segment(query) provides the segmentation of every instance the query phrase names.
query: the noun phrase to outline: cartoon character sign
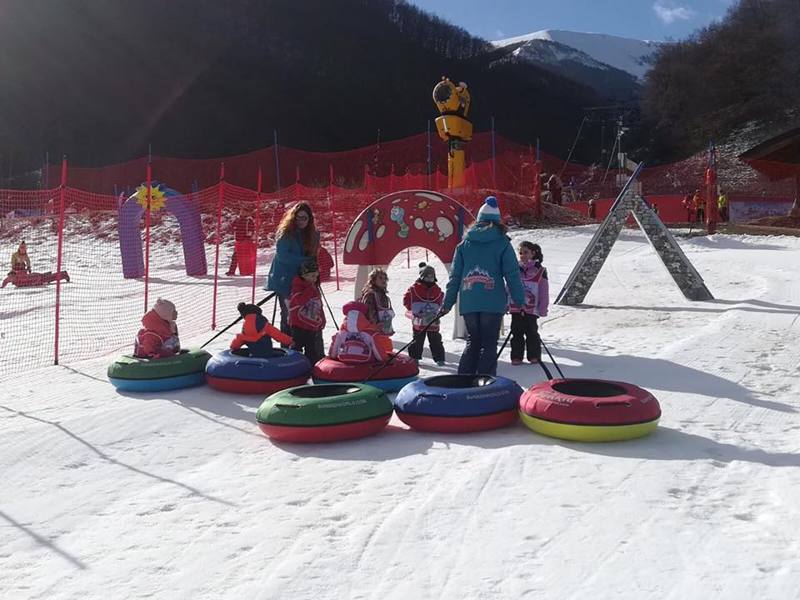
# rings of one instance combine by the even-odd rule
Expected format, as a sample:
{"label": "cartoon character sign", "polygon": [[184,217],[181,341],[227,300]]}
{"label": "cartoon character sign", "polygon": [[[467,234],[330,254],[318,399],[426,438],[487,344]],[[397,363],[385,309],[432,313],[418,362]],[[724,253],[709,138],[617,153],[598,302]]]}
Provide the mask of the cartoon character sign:
{"label": "cartoon character sign", "polygon": [[467,209],[448,196],[435,192],[419,190],[392,193],[380,198],[362,212],[352,225],[345,240],[344,264],[376,265],[387,264],[401,251],[412,246],[426,248],[434,253],[446,264],[451,262],[456,246],[461,240],[463,232],[474,219]]}

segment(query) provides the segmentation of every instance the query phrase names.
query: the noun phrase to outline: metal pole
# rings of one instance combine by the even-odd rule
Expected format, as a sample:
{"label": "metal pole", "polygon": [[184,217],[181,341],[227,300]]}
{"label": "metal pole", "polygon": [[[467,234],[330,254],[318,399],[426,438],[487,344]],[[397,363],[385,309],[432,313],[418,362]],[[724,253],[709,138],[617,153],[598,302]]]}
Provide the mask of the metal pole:
{"label": "metal pole", "polygon": [[211,328],[213,331],[216,327],[216,316],[218,289],[218,282],[219,260],[221,236],[221,218],[222,206],[224,198],[224,163],[221,163],[217,209],[216,240],[214,276],[213,298],[212,311],[212,319]]}
{"label": "metal pole", "polygon": [[254,255],[254,266],[252,280],[251,303],[255,302],[256,277],[257,273],[257,265],[258,247],[260,227],[261,202],[262,184],[262,170],[259,165],[257,177],[257,187],[255,207],[256,216],[255,221],[254,244],[255,244]]}
{"label": "metal pole", "polygon": [[149,279],[150,251],[151,204],[152,196],[152,174],[151,153],[148,151],[148,159],[146,173],[146,183],[147,187],[146,196],[146,204],[145,260],[144,289],[144,314],[148,309]]}
{"label": "metal pole", "polygon": [[494,116],[491,116],[491,141],[492,163],[492,170],[493,188],[497,190],[496,175],[496,151],[495,128],[495,120]]}
{"label": "metal pole", "polygon": [[60,273],[62,269],[63,244],[63,240],[65,213],[65,198],[67,175],[67,161],[65,155],[62,160],[59,206],[59,221],[57,251],[57,269],[56,290],[55,313],[54,355],[54,364],[59,365],[60,314],[60,305],[61,283]]}
{"label": "metal pole", "polygon": [[280,166],[279,152],[278,139],[277,129],[274,129],[274,149],[276,169],[276,191],[279,191],[281,189]]}
{"label": "metal pole", "polygon": [[427,120],[427,185],[428,189],[431,189],[432,158],[431,157],[431,124],[430,120]]}
{"label": "metal pole", "polygon": [[332,164],[329,164],[329,205],[331,213],[332,223],[332,231],[334,247],[334,261],[337,291],[340,290],[340,282],[338,260],[338,247],[336,221],[336,212],[334,208],[334,194],[333,185],[334,177]]}

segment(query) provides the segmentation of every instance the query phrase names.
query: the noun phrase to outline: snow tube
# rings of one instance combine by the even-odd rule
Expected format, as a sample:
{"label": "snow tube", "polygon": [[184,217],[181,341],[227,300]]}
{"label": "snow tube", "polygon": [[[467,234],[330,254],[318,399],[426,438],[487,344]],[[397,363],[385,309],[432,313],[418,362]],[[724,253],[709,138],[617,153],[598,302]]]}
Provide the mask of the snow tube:
{"label": "snow tube", "polygon": [[329,442],[363,437],[375,434],[383,430],[390,420],[393,411],[392,404],[383,390],[370,385],[343,383],[341,384],[305,385],[277,392],[266,399],[257,411],[257,419],[260,429],[269,437],[275,440],[290,442]]}
{"label": "snow tube", "polygon": [[107,375],[110,381],[118,390],[143,392],[173,390],[205,384],[205,377],[204,372],[206,364],[211,357],[209,353],[201,349],[193,350],[185,350],[174,356],[156,359],[140,358],[128,355],[124,355],[108,366]]}
{"label": "snow tube", "polygon": [[414,429],[437,432],[452,433],[472,432],[498,428],[511,424],[516,421],[519,400],[523,390],[515,381],[506,378],[483,375],[442,375],[423,379],[406,385],[398,394],[394,401],[395,410],[400,419]]}
{"label": "snow tube", "polygon": [[276,350],[280,355],[268,358],[241,356],[226,350],[208,360],[205,368],[206,380],[210,387],[225,392],[248,394],[270,394],[288,388],[302,385],[307,382],[311,368],[307,359],[302,353],[292,350]]}
{"label": "snow tube", "polygon": [[332,383],[363,382],[374,373],[374,378],[369,379],[368,384],[388,392],[395,392],[416,379],[419,372],[417,362],[405,355],[398,355],[390,364],[378,371],[382,363],[348,364],[326,357],[316,363],[313,369],[312,375],[314,383]]}
{"label": "snow tube", "polygon": [[523,394],[519,401],[520,415],[524,423],[533,431],[547,436],[576,441],[597,442],[627,440],[647,435],[656,429],[661,413],[658,401],[646,390],[625,382],[585,379],[556,379],[534,385]]}

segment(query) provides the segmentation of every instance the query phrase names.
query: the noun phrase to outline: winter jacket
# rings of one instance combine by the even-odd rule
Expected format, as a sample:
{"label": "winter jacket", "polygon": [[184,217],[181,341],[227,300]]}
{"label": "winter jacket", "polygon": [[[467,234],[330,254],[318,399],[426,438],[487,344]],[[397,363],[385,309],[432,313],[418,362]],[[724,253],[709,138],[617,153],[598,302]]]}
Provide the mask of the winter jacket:
{"label": "winter jacket", "polygon": [[31,263],[28,253],[22,254],[18,250],[11,255],[11,271],[20,271],[31,272]]}
{"label": "winter jacket", "polygon": [[373,288],[362,294],[361,301],[365,303],[368,308],[367,317],[369,321],[377,326],[379,333],[388,336],[393,335],[392,320],[395,316],[390,299],[385,291],[379,290]]}
{"label": "winter jacket", "polygon": [[[277,241],[275,248],[275,253],[264,290],[274,291],[286,299],[290,295],[292,282],[302,264],[310,258],[316,258],[316,255],[308,256],[304,254],[302,239],[299,232],[289,233]],[[317,235],[317,246],[318,244],[318,233]]]}
{"label": "winter jacket", "polygon": [[292,345],[292,339],[270,324],[268,320],[262,314],[250,314],[245,315],[242,332],[233,339],[230,345],[231,350],[239,350],[243,345],[247,345],[251,355],[257,357],[270,357],[272,349],[272,338],[287,346]]}
{"label": "winter jacket", "polygon": [[144,315],[141,321],[143,327],[137,334],[135,343],[134,356],[140,358],[161,358],[176,355],[180,350],[180,344],[175,323],[164,320],[152,309]]}
{"label": "winter jacket", "polygon": [[291,293],[289,297],[289,326],[311,331],[319,331],[324,328],[326,321],[319,286],[315,283],[310,283],[301,277],[296,275],[292,283]]}
{"label": "winter jacket", "polygon": [[460,292],[460,313],[465,314],[479,312],[497,313],[502,314],[506,312],[508,301],[504,279],[507,283],[512,300],[517,304],[523,304],[525,300],[525,292],[521,281],[517,259],[509,240],[503,232],[494,225],[479,223],[468,231],[463,241],[457,246],[448,283],[447,283],[443,309],[451,310]]}
{"label": "winter jacket", "polygon": [[414,331],[421,331],[427,327],[428,331],[439,331],[440,323],[438,319],[434,321],[433,319],[440,311],[445,297],[439,286],[434,283],[429,286],[421,281],[416,281],[406,292],[403,299],[404,306],[408,309],[407,316],[412,319],[412,326]]}
{"label": "winter jacket", "polygon": [[348,313],[341,326],[340,331],[336,333],[329,349],[328,356],[343,363],[350,364],[360,364],[374,362],[382,362],[386,360],[385,341],[389,339],[377,333],[374,325],[360,312],[353,310]]}
{"label": "winter jacket", "polygon": [[250,217],[244,216],[242,217],[238,217],[231,223],[231,228],[235,241],[252,241],[254,232],[254,220]]}
{"label": "winter jacket", "polygon": [[539,316],[547,316],[549,303],[549,282],[546,268],[543,267],[539,261],[529,261],[525,263],[520,263],[519,267],[522,283],[525,290],[525,304],[521,306],[513,303],[513,301],[509,300],[509,312],[514,313],[520,313]]}

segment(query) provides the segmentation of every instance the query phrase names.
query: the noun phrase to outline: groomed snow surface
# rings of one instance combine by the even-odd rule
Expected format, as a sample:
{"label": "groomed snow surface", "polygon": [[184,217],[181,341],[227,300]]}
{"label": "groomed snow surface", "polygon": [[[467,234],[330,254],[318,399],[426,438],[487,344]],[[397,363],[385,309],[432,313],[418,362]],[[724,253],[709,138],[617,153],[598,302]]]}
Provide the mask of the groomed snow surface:
{"label": "groomed snow surface", "polygon": [[[104,376],[110,357],[22,373],[5,382],[1,396],[0,599],[145,598],[186,599],[514,599],[518,598],[745,599],[794,599],[800,597],[800,357],[799,238],[723,236],[680,241],[718,300],[695,304],[683,298],[642,234],[624,231],[583,307],[553,307],[540,329],[567,376],[626,380],[653,391],[664,412],[658,432],[643,440],[603,444],[568,443],[539,436],[522,426],[466,436],[413,433],[394,417],[386,432],[368,439],[325,445],[274,444],[259,432],[253,416],[262,398],[226,395],[204,388],[157,394],[118,394]],[[593,233],[593,227],[513,232],[514,240],[529,239],[542,243],[554,297]],[[395,309],[418,270],[401,255],[389,269]],[[511,367],[506,349],[498,371],[526,387],[544,378],[538,366]],[[464,342],[447,340],[448,368],[437,368],[426,356],[421,365],[424,376],[454,371]],[[409,340],[410,324],[398,308],[396,346]],[[353,291],[328,293],[328,299],[338,308]],[[231,338],[228,333],[215,346],[221,350]]]}

